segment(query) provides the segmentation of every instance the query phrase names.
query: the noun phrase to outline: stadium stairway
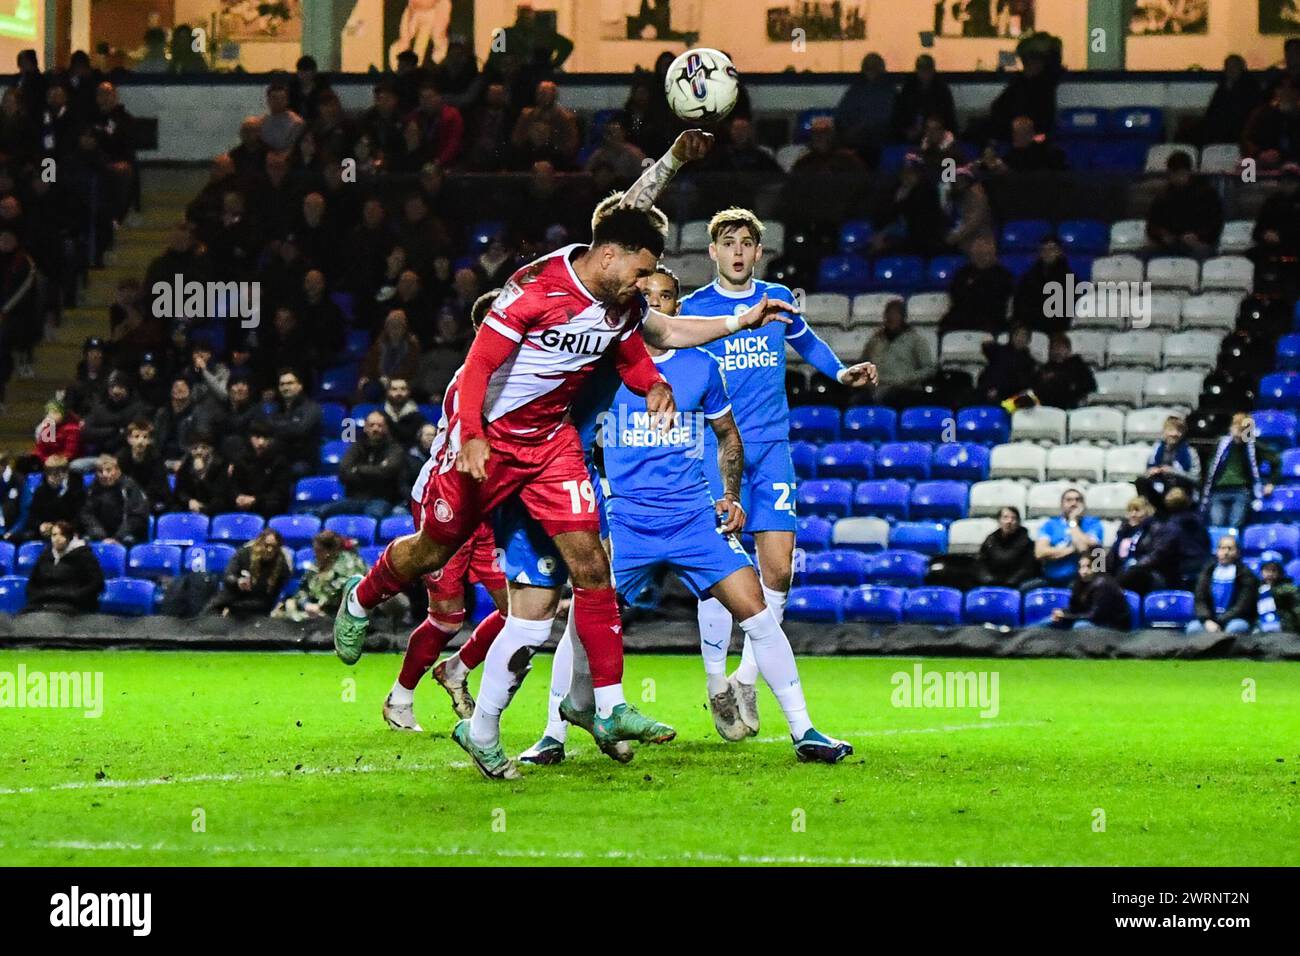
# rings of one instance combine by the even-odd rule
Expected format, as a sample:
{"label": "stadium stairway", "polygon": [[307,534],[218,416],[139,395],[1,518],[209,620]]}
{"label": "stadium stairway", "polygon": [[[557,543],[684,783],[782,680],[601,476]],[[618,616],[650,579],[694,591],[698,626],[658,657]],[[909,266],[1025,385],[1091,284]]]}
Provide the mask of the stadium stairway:
{"label": "stadium stairway", "polygon": [[34,428],[43,415],[44,403],[73,380],[86,338],[93,335],[108,336],[108,316],[118,282],[127,276],[142,279],[149,263],[165,249],[171,226],[183,217],[185,208],[207,180],[206,169],[146,168],[142,170],[143,211],[131,216],[128,224],[118,231],[116,242],[102,269],[92,269],[76,306],[65,309],[62,324],[53,331],[53,337],[39,344],[35,352],[34,378],[26,379],[15,376],[10,380],[4,416],[0,416],[0,448],[25,453],[32,448]]}

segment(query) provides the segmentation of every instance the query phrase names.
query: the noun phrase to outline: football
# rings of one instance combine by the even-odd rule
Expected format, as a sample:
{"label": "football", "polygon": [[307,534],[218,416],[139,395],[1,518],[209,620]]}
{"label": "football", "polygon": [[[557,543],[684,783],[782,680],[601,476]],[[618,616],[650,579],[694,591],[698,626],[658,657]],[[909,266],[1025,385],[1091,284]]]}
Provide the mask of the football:
{"label": "football", "polygon": [[729,114],[737,101],[739,86],[738,74],[734,65],[726,55],[715,49],[701,47],[688,50],[677,57],[669,67],[665,83],[665,90],[669,106],[677,116],[686,121],[705,124],[718,122]]}

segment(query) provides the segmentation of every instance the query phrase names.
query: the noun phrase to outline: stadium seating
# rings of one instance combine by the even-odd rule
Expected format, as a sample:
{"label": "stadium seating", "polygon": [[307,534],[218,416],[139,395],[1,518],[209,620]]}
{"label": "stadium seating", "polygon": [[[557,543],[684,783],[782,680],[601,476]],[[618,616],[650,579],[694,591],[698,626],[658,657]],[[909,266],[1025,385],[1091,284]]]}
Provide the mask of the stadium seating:
{"label": "stadium seating", "polygon": [[17,614],[22,611],[26,604],[27,597],[26,593],[28,581],[27,576],[10,575],[0,576],[0,612],[11,614]]}
{"label": "stadium seating", "polygon": [[1157,590],[1147,594],[1143,602],[1143,616],[1146,626],[1154,628],[1182,628],[1195,618],[1193,596],[1190,592],[1177,590]]}
{"label": "stadium seating", "polygon": [[968,488],[964,482],[948,480],[918,482],[912,489],[909,510],[910,517],[915,520],[947,521],[966,517],[968,494]]}
{"label": "stadium seating", "polygon": [[891,529],[889,539],[889,549],[908,550],[931,556],[939,555],[947,552],[948,542],[947,526],[940,522],[909,521],[895,523]]}
{"label": "stadium seating", "polygon": [[852,509],[854,514],[860,516],[873,516],[891,520],[907,520],[909,513],[910,493],[908,485],[895,479],[879,479],[859,482],[853,492]]}
{"label": "stadium seating", "polygon": [[182,568],[182,547],[172,544],[142,543],[132,546],[128,554],[127,567],[129,577],[156,580],[178,576]]}
{"label": "stadium seating", "polygon": [[[227,544],[210,543],[190,547],[184,551],[183,566],[186,571],[222,574],[228,563],[236,555],[236,548]],[[109,575],[108,567],[105,567],[105,576]]]}
{"label": "stadium seating", "polygon": [[931,457],[932,453],[929,444],[922,442],[892,442],[883,444],[877,447],[874,470],[874,474],[881,479],[925,479],[929,477]]}
{"label": "stadium seating", "polygon": [[1028,592],[1024,597],[1022,606],[1023,624],[1027,627],[1041,627],[1050,624],[1052,612],[1057,609],[1064,609],[1069,606],[1070,590],[1061,588],[1040,588]]}
{"label": "stadium seating", "polygon": [[875,457],[875,448],[866,442],[858,441],[829,443],[814,451],[815,474],[823,478],[866,478],[872,476]]}
{"label": "stadium seating", "polygon": [[832,406],[806,405],[790,409],[790,438],[818,442],[832,441],[840,438],[840,411]]}
{"label": "stadium seating", "polygon": [[817,585],[857,586],[863,582],[866,572],[866,557],[859,551],[838,549],[809,554],[806,560],[801,580],[804,584]]}
{"label": "stadium seating", "polygon": [[241,544],[255,537],[263,528],[265,521],[260,515],[245,513],[227,513],[213,516],[209,531],[209,540],[214,541]]}
{"label": "stadium seating", "polygon": [[840,623],[843,619],[843,596],[840,588],[828,586],[799,586],[791,589],[785,613],[786,620],[820,623]]}
{"label": "stadium seating", "polygon": [[1020,595],[1015,589],[1000,587],[979,587],[971,590],[965,595],[963,619],[966,624],[981,624],[1010,628],[1020,626]]}
{"label": "stadium seating", "polygon": [[174,544],[186,547],[204,542],[208,538],[209,526],[209,519],[206,515],[186,512],[164,513],[158,516],[154,533],[154,539],[156,543]]}
{"label": "stadium seating", "polygon": [[948,442],[936,445],[932,456],[930,473],[932,478],[965,481],[982,481],[988,476],[990,451],[982,445],[965,442]]}
{"label": "stadium seating", "polygon": [[933,626],[956,626],[960,624],[962,616],[963,595],[958,589],[947,587],[922,587],[907,590],[903,604],[903,618],[906,623]]}
{"label": "stadium seating", "polygon": [[913,587],[921,585],[928,569],[928,562],[925,556],[913,551],[886,549],[886,550],[866,555],[865,578],[869,583],[893,585],[903,587]]}
{"label": "stadium seating", "polygon": [[797,489],[799,511],[807,514],[828,517],[845,517],[852,511],[854,490],[851,482],[841,479],[818,479],[801,483]]}
{"label": "stadium seating", "polygon": [[295,486],[293,497],[295,509],[301,512],[343,499],[344,493],[343,487],[337,476],[315,476],[300,478]]}
{"label": "stadium seating", "polygon": [[866,585],[849,591],[844,602],[844,620],[851,621],[884,624],[896,624],[902,621],[905,592],[902,588],[886,586]]}
{"label": "stadium seating", "polygon": [[876,517],[851,517],[837,520],[829,531],[832,544],[839,549],[852,549],[865,552],[879,551],[888,547],[890,524],[886,520]]}
{"label": "stadium seating", "polygon": [[105,580],[105,588],[99,599],[99,609],[101,613],[122,616],[141,616],[153,613],[156,593],[154,581],[127,577],[116,577]]}
{"label": "stadium seating", "polygon": [[313,515],[277,515],[268,520],[268,526],[279,533],[285,546],[296,549],[309,545],[314,535],[321,530],[321,519]]}

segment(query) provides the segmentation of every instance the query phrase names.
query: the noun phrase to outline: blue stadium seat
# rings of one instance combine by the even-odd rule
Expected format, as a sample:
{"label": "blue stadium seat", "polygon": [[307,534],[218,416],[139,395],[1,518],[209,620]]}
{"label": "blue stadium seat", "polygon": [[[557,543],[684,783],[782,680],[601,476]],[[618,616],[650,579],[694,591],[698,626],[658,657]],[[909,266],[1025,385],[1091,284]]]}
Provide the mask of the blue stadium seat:
{"label": "blue stadium seat", "polygon": [[1143,605],[1143,614],[1146,626],[1153,628],[1182,628],[1195,618],[1194,598],[1191,592],[1178,590],[1158,590],[1147,593]]}
{"label": "blue stadium seat", "polygon": [[172,512],[158,516],[153,538],[156,542],[174,544],[187,547],[204,542],[207,538],[209,529],[209,519],[207,515],[188,512]]}
{"label": "blue stadium seat", "polygon": [[946,480],[918,482],[912,489],[909,512],[912,520],[945,521],[956,520],[967,516],[969,492],[968,484],[960,481]]}
{"label": "blue stadium seat", "polygon": [[1023,600],[1023,622],[1025,627],[1041,627],[1050,625],[1052,611],[1059,609],[1068,608],[1071,590],[1063,588],[1039,588],[1026,593]]}
{"label": "blue stadium seat", "polygon": [[358,548],[357,553],[368,567],[372,567],[382,554],[385,549],[386,545],[369,545]]}
{"label": "blue stadium seat", "polygon": [[351,322],[354,316],[355,303],[353,294],[348,292],[333,292],[328,295],[330,299],[344,314],[346,319]]}
{"label": "blue stadium seat", "polygon": [[875,232],[869,220],[849,220],[842,225],[839,238],[839,249],[840,253],[855,254],[864,252]]}
{"label": "blue stadium seat", "polygon": [[1275,367],[1280,370],[1289,371],[1300,370],[1300,333],[1291,333],[1280,337],[1277,343]]}
{"label": "blue stadium seat", "polygon": [[1245,528],[1241,541],[1242,551],[1248,555],[1258,555],[1270,550],[1281,552],[1287,561],[1300,556],[1300,529],[1293,525],[1277,523],[1251,525]]}
{"label": "blue stadium seat", "polygon": [[817,290],[823,292],[856,293],[867,290],[871,283],[871,269],[866,259],[856,255],[838,255],[822,258],[818,267]]}
{"label": "blue stadium seat", "polygon": [[427,422],[436,426],[442,414],[441,407],[437,404],[431,403],[418,403],[417,409]]}
{"label": "blue stadium seat", "polygon": [[813,108],[800,111],[796,118],[794,134],[794,142],[799,143],[806,142],[810,137],[812,125],[815,120],[822,117],[834,118],[834,110],[823,108]]}
{"label": "blue stadium seat", "polygon": [[132,546],[128,553],[128,576],[153,580],[177,576],[181,573],[182,563],[182,550],[180,546],[172,544],[143,543]]}
{"label": "blue stadium seat", "polygon": [[338,366],[327,369],[322,373],[317,389],[318,396],[323,400],[336,401],[350,397],[356,391],[359,375],[359,367],[354,363]]}
{"label": "blue stadium seat", "polygon": [[934,450],[931,465],[931,478],[938,479],[977,481],[984,480],[988,477],[990,454],[989,449],[983,445],[967,442],[950,442],[937,445]]}
{"label": "blue stadium seat", "polygon": [[127,547],[117,542],[101,542],[93,542],[90,546],[100,566],[104,578],[126,576]]}
{"label": "blue stadium seat", "polygon": [[1293,582],[1300,579],[1300,558],[1289,562],[1285,566],[1285,573]]}
{"label": "blue stadium seat", "polygon": [[890,529],[889,548],[897,550],[909,550],[932,556],[947,553],[948,533],[944,524],[936,522],[909,521],[894,524]]}
{"label": "blue stadium seat", "polygon": [[1144,143],[1160,142],[1163,138],[1164,116],[1163,110],[1157,107],[1132,106],[1112,109],[1108,126],[1108,135],[1138,140]]}
{"label": "blue stadium seat", "polygon": [[863,582],[866,570],[866,556],[858,551],[848,550],[827,550],[807,555],[801,582],[811,585],[826,585],[855,586]]}
{"label": "blue stadium seat", "polygon": [[127,577],[108,578],[105,583],[105,588],[99,599],[99,612],[107,614],[125,616],[139,616],[148,615],[153,612],[156,591],[154,581]]}
{"label": "blue stadium seat", "polygon": [[1094,156],[1098,143],[1092,140],[1061,141],[1060,145],[1065,154],[1068,167],[1072,170],[1077,171],[1089,170],[1093,167]]}
{"label": "blue stadium seat", "polygon": [[929,567],[929,562],[926,556],[914,551],[889,549],[866,555],[865,576],[866,583],[883,584],[904,587],[916,587],[922,584]]}
{"label": "blue stadium seat", "polygon": [[841,517],[848,515],[852,509],[853,487],[849,481],[842,479],[816,479],[801,483],[798,488],[798,510],[803,513],[820,516]]}
{"label": "blue stadium seat", "polygon": [[932,452],[930,444],[921,442],[893,442],[882,444],[877,450],[874,474],[882,478],[915,479],[925,479],[929,477],[930,463]]}
{"label": "blue stadium seat", "polygon": [[313,515],[297,514],[283,514],[274,516],[269,520],[268,525],[280,534],[284,544],[290,548],[295,549],[309,545],[314,535],[321,530],[321,519]]}
{"label": "blue stadium seat", "polygon": [[1272,494],[1263,499],[1261,510],[1261,518],[1268,518],[1278,520],[1295,520],[1300,519],[1300,486],[1276,486]]}
{"label": "blue stadium seat", "polygon": [[303,572],[309,564],[315,560],[314,549],[311,547],[304,547],[295,550],[293,560],[293,571],[297,573]]}
{"label": "blue stadium seat", "polygon": [[832,441],[838,439],[840,434],[840,412],[837,407],[821,405],[806,405],[790,409],[789,428],[791,439],[796,439],[817,442]]}
{"label": "blue stadium seat", "polygon": [[1096,256],[1076,254],[1069,254],[1067,261],[1069,272],[1075,276],[1076,282],[1085,279],[1091,279]]}
{"label": "blue stadium seat", "polygon": [[871,288],[878,291],[908,293],[920,290],[925,284],[926,267],[924,259],[917,256],[883,256],[876,260],[872,270]]}
{"label": "blue stadium seat", "polygon": [[372,412],[380,410],[382,406],[377,403],[364,402],[352,405],[349,410],[347,417],[359,426],[363,424],[366,417]]}
{"label": "blue stadium seat", "polygon": [[999,247],[1003,252],[1031,252],[1036,251],[1041,240],[1052,232],[1052,224],[1046,219],[1010,220],[1003,225]]}
{"label": "blue stadium seat", "polygon": [[1279,480],[1288,483],[1300,483],[1300,449],[1288,448],[1281,455]]}
{"label": "blue stadium seat", "polygon": [[906,591],[902,588],[887,586],[865,585],[848,591],[844,604],[844,619],[848,621],[887,624],[896,624],[901,622]]}
{"label": "blue stadium seat", "polygon": [[847,409],[843,414],[842,429],[845,437],[865,441],[878,442],[893,441],[896,436],[898,415],[894,409],[881,406],[858,406]]}
{"label": "blue stadium seat", "polygon": [[1020,279],[1034,264],[1038,257],[1034,253],[1018,252],[1013,252],[1000,255],[1000,263],[1009,270],[1016,279]]}
{"label": "blue stadium seat", "polygon": [[785,615],[786,620],[826,623],[839,623],[843,618],[843,594],[840,588],[827,586],[813,586],[811,587],[795,587],[790,592]]}
{"label": "blue stadium seat", "polygon": [[380,521],[376,538],[376,543],[385,544],[395,538],[413,533],[415,529],[413,517],[408,514],[399,514],[386,517]]}
{"label": "blue stadium seat", "polygon": [[1144,169],[1148,144],[1143,141],[1106,141],[1098,144],[1093,151],[1092,168],[1100,171],[1134,173],[1140,172]]}
{"label": "blue stadium seat", "polygon": [[935,256],[927,264],[925,285],[927,290],[938,291],[947,291],[951,284],[954,276],[964,263],[964,259],[959,256]]}
{"label": "blue stadium seat", "polygon": [[879,170],[882,175],[895,174],[902,170],[908,154],[914,150],[910,144],[889,144],[882,148],[880,157]]}
{"label": "blue stadium seat", "polygon": [[26,593],[28,581],[26,577],[11,575],[0,576],[0,612],[11,614],[16,614],[22,611],[26,604]]}
{"label": "blue stadium seat", "polygon": [[325,441],[320,448],[318,472],[323,475],[333,475],[337,473],[343,456],[347,453],[348,443],[341,440]]}
{"label": "blue stadium seat", "polygon": [[1109,128],[1109,110],[1092,107],[1068,108],[1059,110],[1057,116],[1057,136],[1064,140],[1099,139],[1106,136]]}
{"label": "blue stadium seat", "polygon": [[816,461],[818,453],[818,446],[810,442],[800,441],[795,441],[790,444],[791,459],[797,477],[801,480],[807,480],[817,477],[817,468]]}
{"label": "blue stadium seat", "polygon": [[1142,599],[1140,595],[1130,590],[1125,590],[1124,592],[1130,611],[1130,628],[1136,628],[1141,626],[1142,618]]}
{"label": "blue stadium seat", "polygon": [[[230,544],[210,543],[191,547],[185,550],[183,561],[184,569],[188,571],[222,574],[231,559],[235,556],[237,549]],[[106,577],[109,572],[105,569]]]}
{"label": "blue stadium seat", "polygon": [[321,506],[330,502],[342,500],[344,496],[344,489],[337,476],[317,476],[300,478],[296,484],[294,492],[294,505],[296,510],[300,512]]}
{"label": "blue stadium seat", "polygon": [[16,549],[15,545],[9,542],[0,541],[0,576],[6,576],[12,574],[16,558]]}
{"label": "blue stadium seat", "polygon": [[933,406],[920,406],[903,410],[899,420],[898,439],[904,441],[918,441],[935,443],[955,440],[955,421],[951,409]]}
{"label": "blue stadium seat", "polygon": [[999,587],[980,587],[970,591],[965,595],[964,620],[966,624],[989,624],[1001,627],[1018,627],[1020,623],[1020,594],[1016,589]]}
{"label": "blue stadium seat", "polygon": [[1256,437],[1278,448],[1291,448],[1296,444],[1297,430],[1297,418],[1295,413],[1273,409],[1260,409],[1251,414],[1256,426]]}
{"label": "blue stadium seat", "polygon": [[337,515],[327,519],[324,525],[325,529],[356,540],[359,545],[368,545],[374,543],[378,522],[375,518],[363,515]]}
{"label": "blue stadium seat", "polygon": [[1101,220],[1087,219],[1063,220],[1057,228],[1056,233],[1066,254],[1072,259],[1077,255],[1092,256],[1105,254],[1109,247],[1109,225]]}
{"label": "blue stadium seat", "polygon": [[365,329],[352,329],[347,332],[343,356],[347,362],[359,362],[363,359],[371,344],[370,332]]}
{"label": "blue stadium seat", "polygon": [[334,435],[341,434],[342,421],[346,417],[347,411],[346,407],[342,402],[329,401],[320,403],[321,413],[321,431],[323,435]]}
{"label": "blue stadium seat", "polygon": [[[822,446],[815,456],[815,474],[825,478],[836,478],[867,479],[872,476],[875,456],[875,447],[863,441],[847,441],[845,442],[833,442]],[[796,462],[797,473],[800,468]]]}
{"label": "blue stadium seat", "polygon": [[796,546],[803,549],[807,552],[816,552],[825,550],[830,547],[833,530],[833,524],[824,518],[816,516],[801,517],[797,520],[796,541]]}
{"label": "blue stadium seat", "polygon": [[25,479],[24,484],[24,493],[29,496],[33,494],[42,481],[42,471],[37,471],[28,474]]}
{"label": "blue stadium seat", "polygon": [[957,438],[962,441],[989,445],[1004,444],[1010,440],[1010,418],[1006,411],[998,406],[975,406],[961,409],[957,412]]}
{"label": "blue stadium seat", "polygon": [[909,502],[910,494],[908,485],[895,479],[884,479],[859,482],[854,492],[853,501],[853,511],[854,515],[880,517],[889,520],[906,520],[909,514]]}
{"label": "blue stadium seat", "polygon": [[903,610],[904,620],[908,623],[935,626],[955,626],[961,624],[963,596],[959,590],[949,587],[922,587],[908,590],[905,597]]}
{"label": "blue stadium seat", "polygon": [[473,248],[476,255],[486,249],[493,239],[504,234],[507,228],[505,223],[495,220],[481,220],[472,225],[467,236]]}
{"label": "blue stadium seat", "polygon": [[260,515],[248,513],[228,513],[213,516],[209,531],[209,541],[242,544],[254,538],[263,528],[265,521]]}
{"label": "blue stadium seat", "polygon": [[48,544],[44,541],[33,541],[22,544],[17,550],[14,565],[15,572],[23,576],[30,576],[31,571],[39,557]]}

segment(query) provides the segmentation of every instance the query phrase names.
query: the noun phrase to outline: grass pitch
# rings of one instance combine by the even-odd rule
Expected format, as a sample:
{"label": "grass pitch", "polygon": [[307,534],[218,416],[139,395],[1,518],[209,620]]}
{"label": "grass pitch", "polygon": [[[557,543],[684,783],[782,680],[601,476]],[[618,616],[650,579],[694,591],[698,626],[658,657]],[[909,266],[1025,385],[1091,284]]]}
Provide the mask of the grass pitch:
{"label": "grass pitch", "polygon": [[[807,658],[800,663],[814,718],[821,729],[854,742],[856,755],[837,767],[797,764],[773,697],[761,691],[763,729],[758,739],[727,745],[713,734],[697,657],[630,655],[625,683],[630,698],[679,729],[673,744],[641,748],[631,765],[616,766],[574,730],[567,763],[555,768],[525,768],[526,779],[506,784],[483,781],[448,736],[453,720],[443,692],[429,681],[417,691],[417,714],[427,733],[409,736],[387,730],[378,711],[399,664],[396,655],[369,655],[351,670],[322,653],[0,652],[0,672],[101,671],[104,683],[104,712],[97,720],[70,709],[0,709],[0,863],[12,865],[853,864],[1296,865],[1300,852],[1300,669],[1286,663],[926,659],[925,671],[989,671],[999,677],[999,713],[987,720],[975,709],[894,707],[892,675],[913,670],[913,659]],[[542,656],[504,719],[505,743],[514,754],[535,740],[543,726],[549,659]]]}

